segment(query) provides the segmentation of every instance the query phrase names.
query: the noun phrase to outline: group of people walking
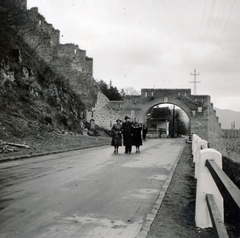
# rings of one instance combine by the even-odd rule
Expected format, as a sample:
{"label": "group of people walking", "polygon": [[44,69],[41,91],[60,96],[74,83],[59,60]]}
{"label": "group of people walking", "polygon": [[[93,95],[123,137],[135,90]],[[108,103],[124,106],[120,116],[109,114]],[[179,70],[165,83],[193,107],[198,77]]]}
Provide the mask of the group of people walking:
{"label": "group of people walking", "polygon": [[111,145],[114,146],[114,153],[118,155],[118,150],[121,145],[122,147],[122,138],[123,140],[123,144],[125,147],[125,153],[129,155],[132,151],[132,146],[136,146],[136,153],[140,153],[140,147],[142,144],[142,134],[143,126],[136,117],[133,122],[132,122],[128,116],[125,116],[125,122],[123,122],[119,119],[116,120],[116,124],[113,125],[111,130],[112,132],[112,140]]}

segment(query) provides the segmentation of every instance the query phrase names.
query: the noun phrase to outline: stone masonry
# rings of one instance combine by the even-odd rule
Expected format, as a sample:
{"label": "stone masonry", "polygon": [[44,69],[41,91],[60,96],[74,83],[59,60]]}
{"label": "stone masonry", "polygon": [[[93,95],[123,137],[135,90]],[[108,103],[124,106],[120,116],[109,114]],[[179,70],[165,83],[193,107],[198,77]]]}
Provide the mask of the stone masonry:
{"label": "stone masonry", "polygon": [[86,107],[89,111],[95,104],[97,99],[97,93],[99,89],[95,80],[92,75],[93,73],[93,59],[86,56],[86,51],[80,49],[78,45],[72,44],[60,44],[60,31],[56,29],[50,24],[45,19],[38,11],[38,8],[32,8],[28,11],[26,7],[27,1],[19,1],[15,0],[16,4],[20,2],[22,3],[22,16],[25,20],[18,28],[18,36],[21,37],[24,42],[28,44],[34,54],[46,63],[50,70],[54,71],[58,76],[64,78],[70,85],[73,91],[80,96]]}
{"label": "stone masonry", "polygon": [[109,101],[102,93],[98,93],[97,103],[88,114],[88,119],[93,118],[96,124],[109,130],[118,117],[123,120],[125,115],[132,117],[130,118],[138,117],[142,123],[146,120],[146,116],[153,107],[159,104],[163,104],[165,103],[177,105],[189,116],[190,131],[197,134],[202,138],[208,141],[211,148],[215,148],[220,151],[223,155],[236,161],[240,162],[240,130],[222,130],[212,103],[210,101],[210,96],[202,95],[191,95],[191,89],[141,89],[141,95],[137,96],[125,96],[123,101]]}

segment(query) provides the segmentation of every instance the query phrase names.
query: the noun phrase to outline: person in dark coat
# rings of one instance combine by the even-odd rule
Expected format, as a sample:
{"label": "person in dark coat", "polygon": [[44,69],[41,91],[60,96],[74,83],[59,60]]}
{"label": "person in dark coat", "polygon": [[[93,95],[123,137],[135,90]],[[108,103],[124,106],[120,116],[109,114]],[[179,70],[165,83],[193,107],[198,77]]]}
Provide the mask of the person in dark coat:
{"label": "person in dark coat", "polygon": [[132,140],[132,145],[135,145],[136,147],[136,153],[140,153],[140,147],[142,144],[142,138],[141,133],[142,129],[142,125],[137,118],[135,118],[133,123],[132,126],[132,131],[133,135]]}
{"label": "person in dark coat", "polygon": [[114,154],[118,154],[118,149],[121,145],[122,147],[122,129],[121,120],[119,119],[116,120],[117,123],[113,125],[112,129],[111,130],[112,134],[112,138],[111,145],[114,146]]}
{"label": "person in dark coat", "polygon": [[122,125],[123,137],[123,141],[125,148],[125,153],[131,153],[132,149],[132,122],[130,122],[130,118],[127,116],[124,117],[125,121]]}

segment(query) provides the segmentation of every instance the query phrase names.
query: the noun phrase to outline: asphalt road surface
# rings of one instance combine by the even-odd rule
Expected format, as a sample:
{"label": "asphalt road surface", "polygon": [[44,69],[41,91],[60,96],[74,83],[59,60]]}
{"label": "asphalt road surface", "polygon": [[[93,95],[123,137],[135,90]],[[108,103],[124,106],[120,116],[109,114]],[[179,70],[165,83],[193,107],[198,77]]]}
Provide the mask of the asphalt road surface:
{"label": "asphalt road surface", "polygon": [[54,237],[61,238],[75,237],[92,238],[106,237],[111,238],[124,237],[128,238],[137,237],[145,222],[147,216],[158,198],[162,188],[178,159],[185,144],[185,139],[151,139],[143,143],[140,154],[136,154],[134,146],[132,154],[124,154],[124,148],[120,147],[118,155],[112,154],[113,148],[109,146],[98,147],[70,152],[2,163],[0,165],[0,238],[50,238]]}

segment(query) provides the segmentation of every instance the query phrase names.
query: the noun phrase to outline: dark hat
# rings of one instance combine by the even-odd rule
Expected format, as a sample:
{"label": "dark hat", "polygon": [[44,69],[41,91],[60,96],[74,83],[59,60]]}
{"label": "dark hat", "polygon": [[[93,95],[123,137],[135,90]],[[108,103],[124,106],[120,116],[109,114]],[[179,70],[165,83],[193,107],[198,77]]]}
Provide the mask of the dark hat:
{"label": "dark hat", "polygon": [[116,122],[120,121],[121,123],[121,120],[119,119],[117,119]]}
{"label": "dark hat", "polygon": [[127,119],[131,119],[127,116],[126,115],[124,119],[126,120]]}

